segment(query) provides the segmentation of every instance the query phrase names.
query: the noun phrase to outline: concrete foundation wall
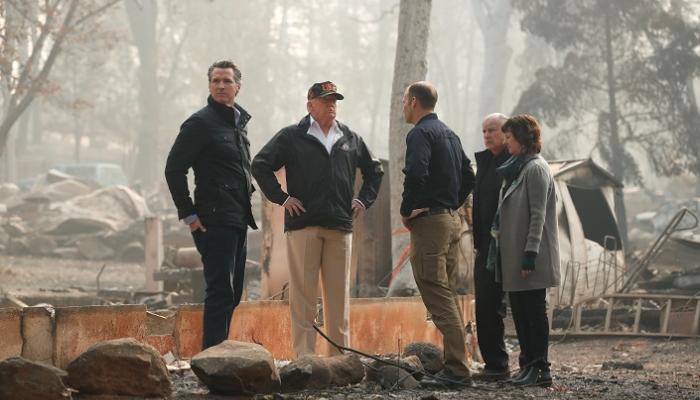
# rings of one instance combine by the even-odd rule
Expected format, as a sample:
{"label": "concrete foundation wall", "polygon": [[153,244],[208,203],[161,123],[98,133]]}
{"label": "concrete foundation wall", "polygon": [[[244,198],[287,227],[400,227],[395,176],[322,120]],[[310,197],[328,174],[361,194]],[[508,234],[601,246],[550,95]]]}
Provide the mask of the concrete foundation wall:
{"label": "concrete foundation wall", "polygon": [[0,359],[4,359],[9,357],[21,355],[23,339],[21,335],[21,311],[17,309],[0,309]]}
{"label": "concrete foundation wall", "polygon": [[[202,331],[202,304],[181,305],[174,316],[166,317],[147,312],[144,305],[64,307],[53,310],[42,307],[28,307],[24,309],[0,309],[0,359],[19,355],[32,360],[47,362],[62,368],[92,345],[101,341],[125,337],[131,337],[151,345],[163,354],[170,352],[177,358],[189,358],[201,351]],[[429,319],[421,299],[417,298],[385,298],[351,299],[350,321],[351,347],[369,353],[393,353],[410,342],[425,341],[441,345],[442,339],[438,330]],[[230,339],[258,343],[267,348],[277,360],[294,358],[291,341],[289,307],[286,301],[241,302],[234,314]],[[460,301],[465,322],[473,320],[472,296],[463,296]],[[328,344],[318,335],[316,347],[319,354],[326,354]]]}
{"label": "concrete foundation wall", "polygon": [[146,316],[146,305],[121,305],[119,306],[94,306],[57,308],[55,312],[54,355],[54,365],[64,369],[73,360],[95,343],[112,339],[131,337],[141,341],[145,340]]}
{"label": "concrete foundation wall", "polygon": [[21,356],[30,360],[38,361],[50,364],[54,364],[54,338],[54,312],[52,309],[43,307],[27,307],[22,310],[22,329],[23,343]]}

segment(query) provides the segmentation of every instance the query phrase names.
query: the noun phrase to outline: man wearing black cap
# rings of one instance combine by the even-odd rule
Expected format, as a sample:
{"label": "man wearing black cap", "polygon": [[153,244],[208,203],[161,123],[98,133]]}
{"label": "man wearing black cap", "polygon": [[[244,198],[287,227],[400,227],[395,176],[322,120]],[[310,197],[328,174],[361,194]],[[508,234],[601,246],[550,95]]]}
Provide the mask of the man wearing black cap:
{"label": "man wearing black cap", "polygon": [[[289,290],[293,343],[297,357],[315,353],[316,334],[313,325],[315,317],[319,270],[323,288],[324,325],[328,336],[340,345],[349,346],[349,288],[352,226],[354,220],[375,201],[383,174],[380,161],[374,158],[360,136],[336,120],[336,101],[345,98],[331,81],[314,84],[307,92],[307,115],[297,124],[284,128],[273,137],[253,159],[252,172],[266,197],[285,208],[285,226],[290,274]],[[285,167],[287,192],[283,191],[273,172]],[[357,196],[352,196],[357,168],[362,172],[363,184]],[[337,354],[336,348],[328,348],[331,354]]]}
{"label": "man wearing black cap", "polygon": [[[210,95],[206,106],[195,113],[184,122],[168,156],[165,171],[165,176],[180,219],[188,225],[197,249],[201,255],[204,270],[205,286],[203,329],[203,349],[213,346],[227,339],[234,310],[239,303],[242,295],[246,257],[246,242],[247,226],[257,229],[251,210],[251,196],[253,189],[250,168],[250,156],[246,125],[251,117],[235,100],[241,86],[241,72],[232,61],[217,61],[209,67],[208,75]],[[193,201],[188,188],[187,174],[190,167],[194,173],[195,188]]]}

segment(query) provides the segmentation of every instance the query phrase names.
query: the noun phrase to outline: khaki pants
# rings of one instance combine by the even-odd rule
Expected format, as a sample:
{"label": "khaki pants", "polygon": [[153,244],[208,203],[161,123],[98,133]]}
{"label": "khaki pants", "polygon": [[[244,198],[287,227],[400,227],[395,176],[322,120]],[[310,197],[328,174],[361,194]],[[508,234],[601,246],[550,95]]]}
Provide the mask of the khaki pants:
{"label": "khaki pants", "polygon": [[[297,357],[315,353],[316,332],[313,325],[317,310],[317,295],[319,270],[321,274],[324,324],[326,334],[336,343],[343,346],[349,346],[349,291],[351,248],[351,233],[317,227],[309,227],[298,230],[290,231],[286,234],[290,276],[289,295],[293,344]],[[329,344],[329,355],[341,354],[333,346]]]}
{"label": "khaki pants", "polygon": [[443,335],[445,368],[454,375],[461,377],[471,376],[467,364],[464,326],[457,297],[456,286],[458,271],[458,249],[461,230],[461,223],[459,214],[455,211],[447,214],[431,215],[411,220],[411,261],[414,277],[426,308],[430,312],[433,321]]}

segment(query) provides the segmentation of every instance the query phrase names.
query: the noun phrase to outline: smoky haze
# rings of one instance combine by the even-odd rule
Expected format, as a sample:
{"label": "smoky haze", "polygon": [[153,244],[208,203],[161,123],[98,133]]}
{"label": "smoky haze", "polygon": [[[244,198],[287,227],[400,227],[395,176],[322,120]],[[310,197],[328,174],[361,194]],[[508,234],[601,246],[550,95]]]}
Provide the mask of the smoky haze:
{"label": "smoky haze", "polygon": [[[7,40],[2,41],[2,118],[10,133],[3,138],[2,177],[9,182],[25,181],[60,163],[112,162],[122,166],[130,182],[152,190],[161,185],[164,160],[182,121],[204,104],[207,96],[206,69],[214,60],[231,59],[243,72],[242,90],[237,100],[254,117],[248,127],[253,154],[282,127],[295,122],[306,114],[305,93],[313,82],[332,80],[346,97],[339,105],[338,118],[360,133],[378,157],[389,158],[389,121],[399,10],[399,0],[321,1],[314,0],[253,2],[216,0],[179,2],[142,0],[77,2],[74,20],[84,19],[62,40],[43,83],[35,90],[20,78],[26,68],[35,81],[58,41],[59,17],[41,53],[28,63],[42,30],[28,20],[44,21],[45,10],[32,2],[0,1],[0,17]],[[544,121],[545,154],[548,159],[593,157],[620,179],[631,184],[653,185],[658,175],[696,175],[700,171],[698,125],[691,126],[697,116],[698,68],[698,1],[643,1],[627,8],[597,9],[593,1],[572,2],[568,8],[551,1],[440,0],[432,2],[426,76],[439,90],[438,115],[461,137],[467,155],[482,149],[480,121],[488,113],[530,112]],[[606,76],[605,27],[605,16],[610,17],[613,80]],[[672,60],[641,74],[638,66],[661,58]],[[679,101],[660,107],[642,99],[678,97]],[[72,1],[59,2],[58,14],[63,18],[71,11]],[[615,84],[617,105],[613,113],[609,108],[610,84]],[[638,83],[666,79],[670,84],[653,86]],[[652,21],[678,18],[667,26],[652,25]],[[688,109],[672,118],[668,114],[680,107]],[[658,147],[665,148],[663,156],[654,156]],[[30,98],[25,108],[18,106],[26,96]],[[615,152],[625,161],[615,165]],[[599,86],[598,94],[586,89]],[[579,28],[567,27],[568,19]],[[683,45],[667,46],[675,40]],[[579,69],[566,67],[578,63]]]}
{"label": "smoky haze", "polygon": [[[360,135],[385,169],[377,200],[353,226],[353,297],[412,296],[418,293],[409,264],[409,238],[397,209],[402,201],[405,137],[411,126],[404,121],[402,95],[410,82],[430,80],[438,90],[437,115],[459,136],[468,157],[484,149],[480,124],[485,115],[531,113],[542,123],[543,157],[549,161],[557,186],[563,276],[583,278],[558,299],[601,294],[598,276],[614,274],[616,285],[630,273],[632,277],[653,277],[650,246],[674,236],[687,251],[671,250],[663,285],[697,293],[698,272],[687,272],[689,282],[673,283],[679,268],[696,267],[700,237],[695,216],[700,214],[700,0],[354,0],[281,0],[259,1],[227,0],[0,0],[0,291],[12,294],[0,303],[67,304],[63,289],[76,287],[95,304],[142,302],[154,308],[202,300],[201,261],[188,228],[179,218],[164,178],[164,164],[183,121],[206,104],[208,93],[207,69],[214,61],[233,60],[242,72],[242,86],[236,101],[253,116],[246,128],[253,156],[281,129],[306,116],[306,94],[313,82],[333,81],[345,98],[338,102],[338,119]],[[257,189],[250,203],[260,229],[247,232],[246,299],[283,299],[287,288],[283,208],[267,201]],[[460,248],[460,287],[468,294],[475,287],[469,199],[459,210],[463,215]],[[43,289],[59,289],[59,294],[44,299]],[[29,296],[8,291],[33,289]]]}

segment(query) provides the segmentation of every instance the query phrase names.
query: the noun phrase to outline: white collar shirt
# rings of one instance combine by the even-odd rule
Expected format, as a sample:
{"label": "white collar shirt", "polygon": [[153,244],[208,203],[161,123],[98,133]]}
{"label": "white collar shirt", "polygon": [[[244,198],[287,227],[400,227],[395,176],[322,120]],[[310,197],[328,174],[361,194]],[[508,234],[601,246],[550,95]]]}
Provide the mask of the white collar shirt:
{"label": "white collar shirt", "polygon": [[343,134],[338,125],[337,121],[333,121],[333,123],[327,135],[324,134],[320,126],[316,120],[309,114],[310,121],[310,125],[307,133],[313,136],[321,142],[324,146],[329,154],[331,153],[333,145],[343,136]]}

